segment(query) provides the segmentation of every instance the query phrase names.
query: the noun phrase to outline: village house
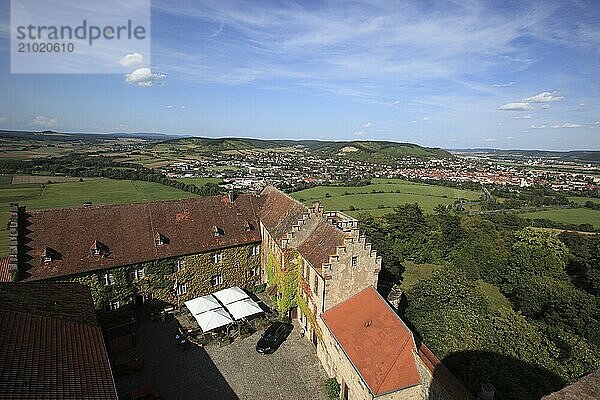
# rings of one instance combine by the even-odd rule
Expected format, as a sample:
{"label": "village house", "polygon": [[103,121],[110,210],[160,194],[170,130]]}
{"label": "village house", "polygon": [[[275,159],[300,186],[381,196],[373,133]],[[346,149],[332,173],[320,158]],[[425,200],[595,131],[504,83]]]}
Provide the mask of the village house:
{"label": "village house", "polygon": [[356,220],[340,212],[325,212],[318,202],[309,208],[269,185],[259,195],[215,196],[183,200],[51,210],[30,212],[16,205],[11,208],[11,255],[9,269],[12,281],[70,281],[82,283],[90,288],[96,309],[109,312],[131,303],[153,298],[173,305],[231,286],[249,287],[265,281],[279,312],[297,320],[307,339],[311,341],[327,374],[340,382],[342,399],[469,399],[470,395],[423,344],[417,342],[412,333],[396,313],[376,291],[381,259],[358,229]]}

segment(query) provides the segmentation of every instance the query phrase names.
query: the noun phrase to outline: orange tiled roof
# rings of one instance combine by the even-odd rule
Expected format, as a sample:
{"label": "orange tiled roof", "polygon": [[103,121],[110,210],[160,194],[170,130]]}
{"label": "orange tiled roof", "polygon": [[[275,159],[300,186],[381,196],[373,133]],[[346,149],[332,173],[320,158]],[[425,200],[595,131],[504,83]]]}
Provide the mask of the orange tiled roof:
{"label": "orange tiled roof", "polygon": [[0,399],[78,399],[117,400],[117,395],[101,331],[97,323],[89,288],[75,283],[0,283],[0,377]]}
{"label": "orange tiled roof", "polygon": [[370,287],[322,314],[322,318],[365,382],[374,396],[381,395],[419,384],[420,378],[416,366],[415,355],[416,351],[412,333],[374,288]]}
{"label": "orange tiled roof", "polygon": [[273,238],[278,241],[285,236],[304,214],[308,214],[308,209],[301,203],[293,199],[284,193],[272,186],[266,186],[261,193],[262,201],[259,213],[260,219],[262,223],[267,229]]}

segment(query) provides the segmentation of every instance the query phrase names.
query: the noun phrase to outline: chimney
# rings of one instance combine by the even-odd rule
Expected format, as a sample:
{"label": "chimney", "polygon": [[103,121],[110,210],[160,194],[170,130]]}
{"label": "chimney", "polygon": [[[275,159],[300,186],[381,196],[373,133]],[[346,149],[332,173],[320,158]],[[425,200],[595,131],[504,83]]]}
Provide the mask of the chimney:
{"label": "chimney", "polygon": [[314,201],[312,205],[312,211],[314,214],[314,215],[319,217],[323,215],[323,208],[320,201]]}
{"label": "chimney", "polygon": [[229,191],[228,194],[228,199],[230,203],[230,204],[234,204],[235,199],[236,201],[237,195],[233,192],[235,191]]}

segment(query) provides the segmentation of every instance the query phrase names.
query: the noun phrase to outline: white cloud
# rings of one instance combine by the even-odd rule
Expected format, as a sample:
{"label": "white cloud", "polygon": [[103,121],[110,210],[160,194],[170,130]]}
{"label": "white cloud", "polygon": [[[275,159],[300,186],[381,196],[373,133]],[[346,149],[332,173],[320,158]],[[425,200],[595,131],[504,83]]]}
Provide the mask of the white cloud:
{"label": "white cloud", "polygon": [[154,73],[148,68],[143,67],[135,70],[129,74],[126,75],[126,82],[129,84],[134,84],[143,87],[159,86],[163,84],[166,77],[166,75],[161,73]]}
{"label": "white cloud", "polygon": [[371,121],[366,122],[363,126],[363,128],[370,128],[372,125]]}
{"label": "white cloud", "polygon": [[516,139],[512,136],[510,136],[506,137],[507,140],[511,140]]}
{"label": "white cloud", "polygon": [[550,105],[549,104],[545,104],[540,107],[542,109],[550,109]]}
{"label": "white cloud", "polygon": [[143,55],[136,52],[134,53],[130,53],[126,55],[119,60],[119,64],[126,67],[137,66],[142,65],[143,63]]}
{"label": "white cloud", "polygon": [[555,125],[551,127],[555,129],[566,128],[581,128],[582,126],[581,124],[573,123],[565,123],[561,125]]}
{"label": "white cloud", "polygon": [[430,117],[426,116],[424,118],[423,116],[423,121],[430,121],[431,120]]}
{"label": "white cloud", "polygon": [[579,106],[584,107],[585,105],[585,103],[581,102],[583,103],[579,103]]}
{"label": "white cloud", "polygon": [[367,135],[367,133],[363,131],[357,131],[353,132],[353,135],[356,136],[363,136]]}
{"label": "white cloud", "polygon": [[58,119],[54,117],[49,117],[41,115],[37,115],[32,121],[31,124],[34,126],[44,128],[48,128],[55,127],[59,125]]}
{"label": "white cloud", "polygon": [[563,95],[562,97],[558,92],[543,92],[534,96],[523,99],[523,102],[536,103],[548,103],[553,102],[560,101],[564,99]]}
{"label": "white cloud", "polygon": [[173,106],[171,105],[167,105],[166,104],[165,109],[169,110],[173,109]]}
{"label": "white cloud", "polygon": [[400,104],[400,101],[398,100],[396,100],[392,102],[392,105],[396,105]]}
{"label": "white cloud", "polygon": [[497,140],[494,138],[487,138],[483,141],[488,142],[494,142]]}
{"label": "white cloud", "polygon": [[531,125],[530,128],[533,129],[542,129],[546,128],[546,125],[544,124],[542,125]]}
{"label": "white cloud", "polygon": [[493,87],[509,87],[515,84],[515,82],[511,82],[513,81],[506,83],[499,83],[493,84]]}
{"label": "white cloud", "polygon": [[6,120],[7,122],[7,117],[0,117],[0,124],[5,122]]}
{"label": "white cloud", "polygon": [[497,109],[507,111],[529,111],[533,110],[533,108],[529,103],[525,102],[512,102],[501,106]]}
{"label": "white cloud", "polygon": [[520,116],[515,116],[512,118],[517,119],[531,119],[532,117],[532,115],[530,114],[526,115]]}
{"label": "white cloud", "polygon": [[179,107],[182,109],[186,109],[186,107],[187,106],[183,105]]}

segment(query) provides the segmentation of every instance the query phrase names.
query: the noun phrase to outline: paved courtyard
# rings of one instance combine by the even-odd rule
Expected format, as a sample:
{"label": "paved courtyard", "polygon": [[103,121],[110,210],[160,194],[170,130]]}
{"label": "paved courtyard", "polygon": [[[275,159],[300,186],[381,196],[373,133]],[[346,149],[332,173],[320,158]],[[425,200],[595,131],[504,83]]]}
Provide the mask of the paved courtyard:
{"label": "paved courtyard", "polygon": [[132,351],[141,354],[144,359],[144,367],[134,374],[115,378],[120,397],[137,387],[147,383],[154,384],[164,399],[312,399],[326,399],[324,388],[325,373],[316,356],[311,343],[298,335],[299,329],[296,325],[288,338],[273,355],[263,355],[256,353],[254,348],[260,336],[260,331],[245,339],[238,339],[230,345],[219,348],[216,343],[211,343],[203,349],[190,344],[184,349],[177,346],[173,339],[178,327],[174,321],[164,324],[150,322],[142,318],[138,330],[138,344]]}

